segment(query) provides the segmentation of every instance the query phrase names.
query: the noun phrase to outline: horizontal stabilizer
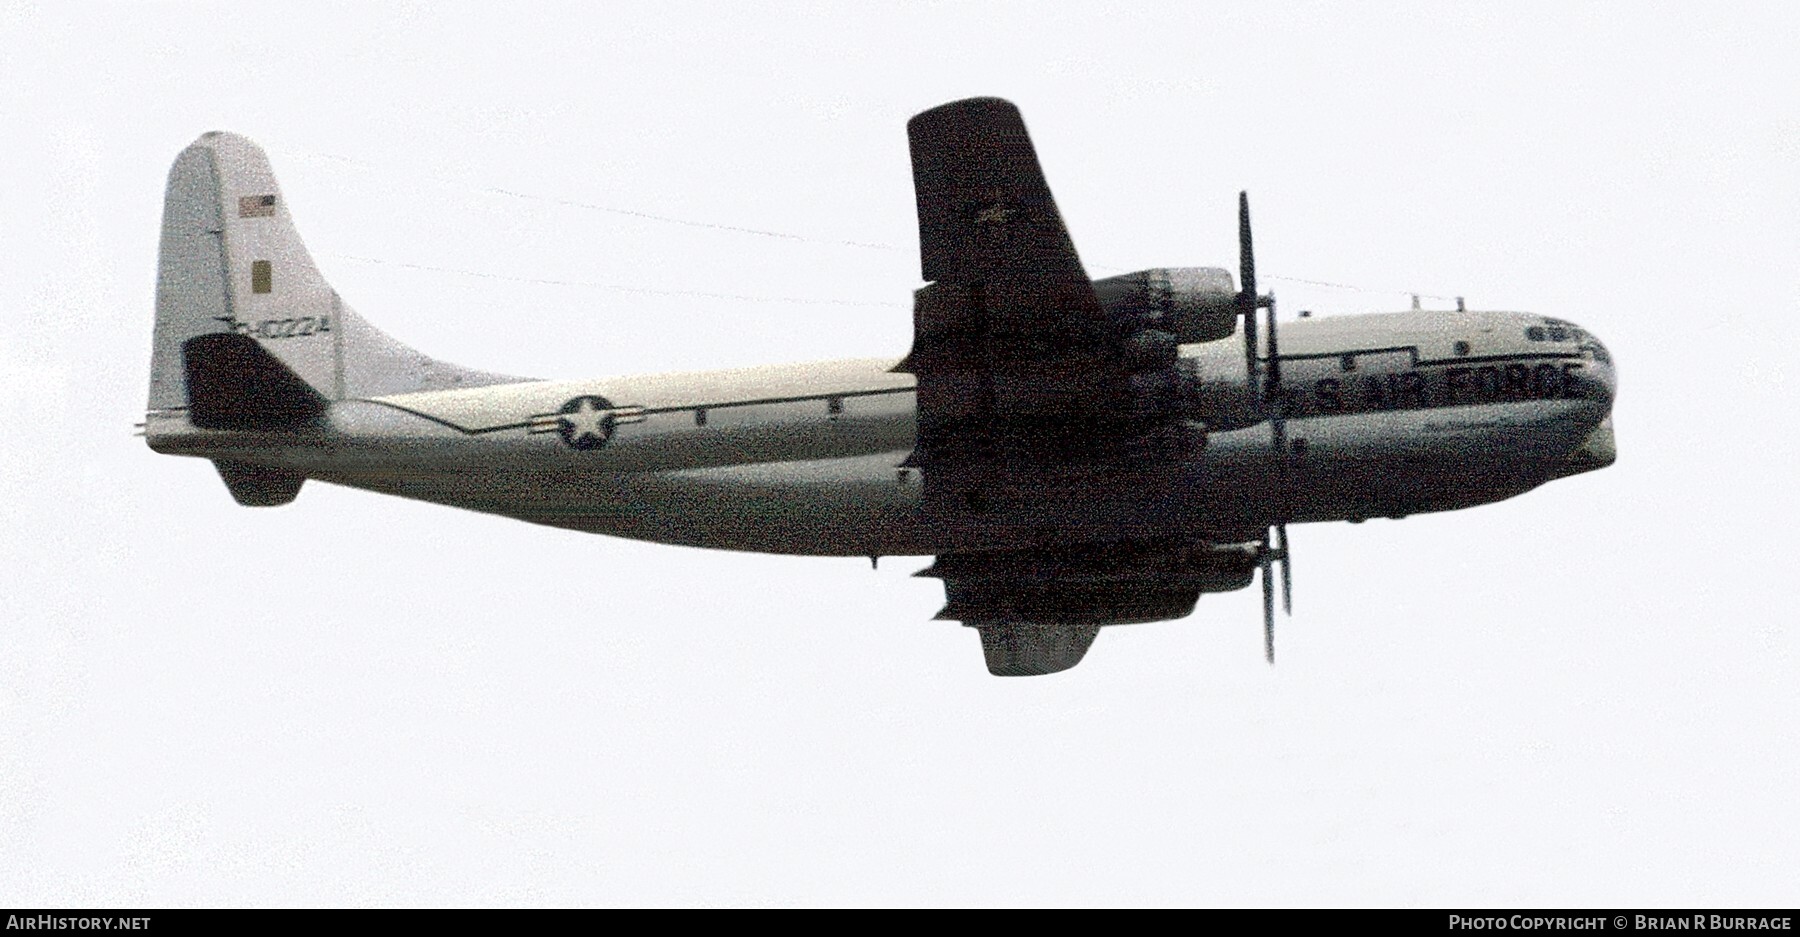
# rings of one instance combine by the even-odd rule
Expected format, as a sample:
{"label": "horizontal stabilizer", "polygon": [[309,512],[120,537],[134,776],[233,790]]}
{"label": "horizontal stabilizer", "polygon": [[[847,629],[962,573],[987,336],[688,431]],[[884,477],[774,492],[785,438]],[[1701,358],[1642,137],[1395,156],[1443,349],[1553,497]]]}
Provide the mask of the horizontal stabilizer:
{"label": "horizontal stabilizer", "polygon": [[211,333],[185,341],[182,348],[189,401],[189,420],[197,428],[245,431],[278,431],[296,428],[316,419],[328,407],[325,398],[251,337],[232,333]]}

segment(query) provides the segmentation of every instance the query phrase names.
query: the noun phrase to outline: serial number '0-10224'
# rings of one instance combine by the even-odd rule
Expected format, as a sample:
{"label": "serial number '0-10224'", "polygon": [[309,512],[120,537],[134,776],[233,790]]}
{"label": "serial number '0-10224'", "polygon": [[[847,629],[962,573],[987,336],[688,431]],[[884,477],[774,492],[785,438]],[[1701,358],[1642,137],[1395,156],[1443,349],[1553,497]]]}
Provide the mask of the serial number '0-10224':
{"label": "serial number '0-10224'", "polygon": [[215,317],[231,326],[238,334],[269,340],[309,336],[333,331],[330,316],[302,316],[292,318],[268,319],[252,322],[238,320],[233,317]]}

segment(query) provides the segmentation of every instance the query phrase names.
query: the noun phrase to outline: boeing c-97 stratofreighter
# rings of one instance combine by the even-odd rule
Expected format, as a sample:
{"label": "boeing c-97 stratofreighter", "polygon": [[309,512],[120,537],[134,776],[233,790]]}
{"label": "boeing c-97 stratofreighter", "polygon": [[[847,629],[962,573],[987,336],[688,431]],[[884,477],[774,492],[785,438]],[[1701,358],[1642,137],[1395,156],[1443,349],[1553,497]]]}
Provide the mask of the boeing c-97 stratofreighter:
{"label": "boeing c-97 stratofreighter", "polygon": [[1246,589],[1261,570],[1267,655],[1272,660],[1276,568],[1284,607],[1289,596],[1287,525],[1446,511],[1497,501],[1614,461],[1612,359],[1597,337],[1563,320],[1513,312],[1412,312],[1296,319],[1277,326],[1273,299],[1257,290],[1247,199],[1239,195],[1240,270],[1167,267],[1091,281],[1059,216],[1017,108],[983,97],[921,112],[908,123],[925,285],[915,292],[913,348],[903,357],[586,380],[531,380],[458,367],[425,357],[379,331],[345,305],[302,247],[263,151],[241,136],[208,132],[179,155],[169,175],[161,240],[146,440],[154,451],[210,459],[240,504],[286,505],[309,478],[595,533],[719,549],[828,556],[936,555],[922,574],[942,579],[948,600],[938,617],[976,628],[991,673],[1022,676],[1062,671],[1080,662],[1101,626],[1188,617],[1202,593]]}

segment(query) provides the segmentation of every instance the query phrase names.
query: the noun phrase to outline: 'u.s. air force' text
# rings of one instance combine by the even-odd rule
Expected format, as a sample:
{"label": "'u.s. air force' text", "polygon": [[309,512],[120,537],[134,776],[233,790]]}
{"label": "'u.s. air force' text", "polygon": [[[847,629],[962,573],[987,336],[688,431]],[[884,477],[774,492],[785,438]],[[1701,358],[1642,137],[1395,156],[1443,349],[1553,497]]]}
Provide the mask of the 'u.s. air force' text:
{"label": "'u.s. air force' text", "polygon": [[1574,362],[1557,364],[1541,363],[1534,367],[1516,362],[1476,366],[1459,366],[1425,371],[1413,370],[1384,374],[1322,378],[1313,383],[1314,406],[1324,412],[1412,408],[1516,400],[1581,399],[1588,390],[1581,374],[1586,365]]}

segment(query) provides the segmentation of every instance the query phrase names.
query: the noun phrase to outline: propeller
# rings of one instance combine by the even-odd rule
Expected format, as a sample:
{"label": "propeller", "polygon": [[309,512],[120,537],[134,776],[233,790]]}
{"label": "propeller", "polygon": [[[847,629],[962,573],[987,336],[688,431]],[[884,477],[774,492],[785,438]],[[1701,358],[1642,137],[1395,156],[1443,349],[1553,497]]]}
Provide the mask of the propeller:
{"label": "propeller", "polygon": [[[1263,592],[1265,657],[1270,664],[1274,663],[1274,564],[1279,563],[1283,613],[1291,615],[1291,571],[1285,522],[1290,491],[1288,450],[1285,422],[1286,400],[1281,378],[1275,297],[1257,292],[1253,243],[1247,193],[1239,192],[1240,289],[1235,302],[1244,322],[1247,383],[1257,414],[1269,421],[1271,432],[1271,446],[1276,468],[1279,520],[1266,532],[1257,552]],[[1266,369],[1259,360],[1258,312],[1267,308],[1268,350]]]}

